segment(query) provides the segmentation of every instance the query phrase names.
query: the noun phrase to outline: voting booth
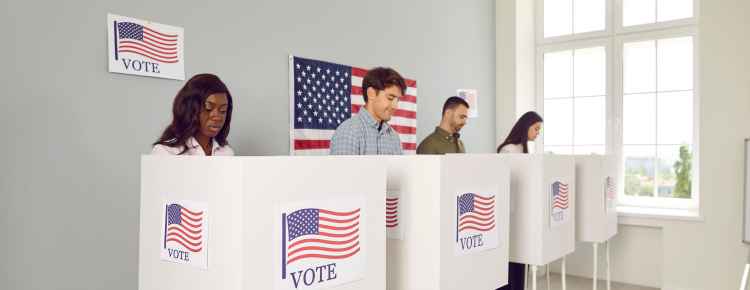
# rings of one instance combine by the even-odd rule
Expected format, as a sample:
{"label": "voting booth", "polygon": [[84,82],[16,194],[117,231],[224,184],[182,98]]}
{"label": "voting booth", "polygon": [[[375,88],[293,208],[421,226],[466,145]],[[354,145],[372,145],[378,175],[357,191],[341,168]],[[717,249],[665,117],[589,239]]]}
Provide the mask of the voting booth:
{"label": "voting booth", "polygon": [[233,157],[143,156],[141,162],[141,195],[139,249],[139,289],[178,289],[182,290],[213,289],[386,289],[386,240],[383,220],[386,172],[382,161],[352,157]]}
{"label": "voting booth", "polygon": [[575,161],[572,156],[541,154],[500,154],[502,162],[511,169],[511,192],[510,199],[511,205],[510,214],[511,218],[510,235],[510,261],[520,263],[534,265],[545,265],[573,252],[575,248]]}
{"label": "voting booth", "polygon": [[[500,154],[502,162],[511,169],[510,219],[510,261],[530,265],[532,270],[531,277],[536,277],[537,267],[548,264],[559,259],[563,258],[562,271],[563,285],[565,285],[565,256],[575,251],[575,207],[576,203],[575,170],[575,161],[572,156],[545,154]],[[536,289],[536,279],[531,279],[532,289]]]}
{"label": "voting booth", "polygon": [[388,171],[386,206],[387,252],[387,290],[407,289],[495,289],[507,283],[509,218],[509,169],[503,165],[496,154],[488,155],[455,154],[442,156],[433,155],[377,157],[387,162]]}
{"label": "voting booth", "polygon": [[[622,189],[623,183],[619,159],[612,155],[577,155],[576,160],[576,186],[577,190],[576,215],[576,232],[578,241],[591,243],[593,248],[592,277],[598,277],[598,250],[599,244],[604,243],[605,247],[606,274],[605,281],[609,290],[611,284],[609,240],[617,233],[618,219],[616,207],[618,194]],[[592,289],[597,289],[597,279],[592,279]]]}
{"label": "voting booth", "polygon": [[621,189],[622,183],[619,164],[614,156],[590,155],[576,156],[576,190],[577,197],[576,208],[576,232],[578,241],[597,243],[605,242],[614,236],[617,232],[618,221],[616,207],[618,193]]}

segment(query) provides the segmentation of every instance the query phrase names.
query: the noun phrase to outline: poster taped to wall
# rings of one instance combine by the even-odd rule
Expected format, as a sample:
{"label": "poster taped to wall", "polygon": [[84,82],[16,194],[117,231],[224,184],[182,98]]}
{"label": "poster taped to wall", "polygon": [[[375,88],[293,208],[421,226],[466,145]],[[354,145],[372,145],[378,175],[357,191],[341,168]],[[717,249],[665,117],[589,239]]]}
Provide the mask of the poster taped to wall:
{"label": "poster taped to wall", "polygon": [[477,90],[473,89],[457,89],[457,96],[465,100],[469,105],[469,111],[468,118],[477,118],[479,109],[478,104],[478,94]]}
{"label": "poster taped to wall", "polygon": [[107,19],[109,72],[180,80],[184,80],[184,28],[147,21],[108,13]]}

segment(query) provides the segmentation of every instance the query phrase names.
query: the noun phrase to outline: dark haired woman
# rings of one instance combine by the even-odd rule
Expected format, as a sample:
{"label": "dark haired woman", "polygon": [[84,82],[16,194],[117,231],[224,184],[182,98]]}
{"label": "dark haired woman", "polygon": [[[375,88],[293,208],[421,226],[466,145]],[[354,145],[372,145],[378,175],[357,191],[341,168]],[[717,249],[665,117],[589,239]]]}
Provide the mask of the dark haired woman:
{"label": "dark haired woman", "polygon": [[[533,141],[538,137],[543,121],[541,117],[535,112],[531,111],[526,113],[518,120],[505,140],[497,149],[497,153],[517,153],[528,154],[528,141]],[[525,289],[526,271],[526,265],[510,261],[508,269],[508,284],[497,290],[520,290]]]}
{"label": "dark haired woman", "polygon": [[191,78],[176,95],[173,105],[173,120],[154,144],[152,154],[159,155],[179,155],[232,156],[234,152],[227,142],[227,137],[229,132],[233,105],[231,94],[224,83],[216,76],[212,74],[198,74]]}
{"label": "dark haired woman", "polygon": [[522,116],[516,123],[505,140],[497,149],[497,153],[528,153],[528,141],[534,141],[538,136],[542,126],[543,120],[536,112],[530,111]]}

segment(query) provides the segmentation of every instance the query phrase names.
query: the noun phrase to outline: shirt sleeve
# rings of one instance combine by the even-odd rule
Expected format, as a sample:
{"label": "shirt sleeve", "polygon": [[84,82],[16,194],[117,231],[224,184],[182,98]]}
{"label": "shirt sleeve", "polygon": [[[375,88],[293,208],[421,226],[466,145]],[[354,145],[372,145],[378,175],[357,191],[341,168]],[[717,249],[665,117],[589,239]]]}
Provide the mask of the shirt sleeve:
{"label": "shirt sleeve", "polygon": [[163,156],[170,155],[177,155],[172,152],[173,151],[175,150],[169,150],[172,148],[161,144],[156,144],[158,145],[154,145],[152,150],[151,155],[159,155]]}
{"label": "shirt sleeve", "polygon": [[396,151],[396,155],[402,155],[404,154],[402,142],[401,142],[399,134],[395,134],[395,139],[396,145],[395,143]]}
{"label": "shirt sleeve", "polygon": [[417,154],[421,155],[436,154],[438,154],[437,153],[429,140],[430,139],[426,139],[421,143],[420,143],[417,149]]}
{"label": "shirt sleeve", "polygon": [[224,145],[226,146],[221,147],[221,154],[217,154],[217,155],[222,156],[234,156],[235,154],[235,153],[232,147],[228,145]]}

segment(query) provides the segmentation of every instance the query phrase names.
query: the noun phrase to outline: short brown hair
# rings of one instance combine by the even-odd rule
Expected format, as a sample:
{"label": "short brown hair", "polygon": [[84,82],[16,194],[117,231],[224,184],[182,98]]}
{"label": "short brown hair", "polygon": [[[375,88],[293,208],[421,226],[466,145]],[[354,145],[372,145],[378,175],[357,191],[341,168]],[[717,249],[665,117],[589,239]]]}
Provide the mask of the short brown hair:
{"label": "short brown hair", "polygon": [[469,104],[462,98],[456,96],[452,96],[446,100],[443,106],[442,113],[444,115],[446,111],[450,109],[454,109],[459,106],[462,105],[466,107],[467,109],[470,108]]}
{"label": "short brown hair", "polygon": [[400,88],[402,94],[405,94],[407,86],[405,80],[398,72],[391,68],[377,67],[369,70],[363,79],[362,84],[362,92],[365,103],[368,101],[367,92],[368,88],[372,88],[377,91],[381,91],[391,86],[396,86]]}

